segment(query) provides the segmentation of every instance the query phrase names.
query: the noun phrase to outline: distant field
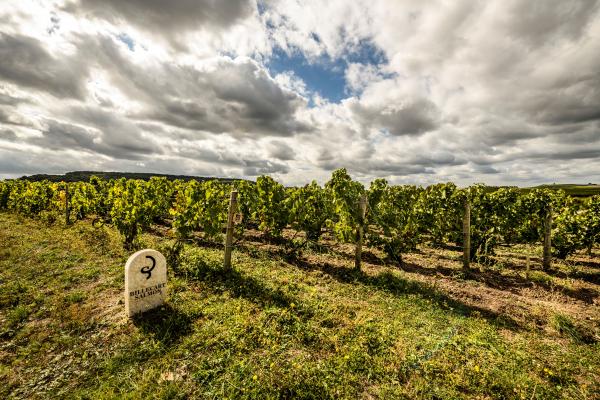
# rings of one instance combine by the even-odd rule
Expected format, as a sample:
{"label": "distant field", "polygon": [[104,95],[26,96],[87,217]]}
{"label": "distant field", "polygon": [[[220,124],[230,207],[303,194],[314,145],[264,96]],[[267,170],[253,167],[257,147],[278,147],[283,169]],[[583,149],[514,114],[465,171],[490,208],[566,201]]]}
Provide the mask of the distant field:
{"label": "distant field", "polygon": [[537,188],[546,188],[555,190],[562,189],[568,194],[572,196],[579,197],[585,197],[600,194],[600,185],[594,185],[596,184],[588,185],[566,184],[557,184],[555,185],[545,185],[537,186]]}
{"label": "distant field", "polygon": [[[600,185],[593,184],[589,185],[571,184],[555,184],[551,185],[542,185],[530,187],[524,187],[519,189],[524,192],[528,192],[534,189],[540,189],[561,190],[565,191],[569,195],[575,197],[587,197],[595,195],[600,194]],[[485,189],[489,192],[492,192],[500,188],[506,186],[489,186]]]}

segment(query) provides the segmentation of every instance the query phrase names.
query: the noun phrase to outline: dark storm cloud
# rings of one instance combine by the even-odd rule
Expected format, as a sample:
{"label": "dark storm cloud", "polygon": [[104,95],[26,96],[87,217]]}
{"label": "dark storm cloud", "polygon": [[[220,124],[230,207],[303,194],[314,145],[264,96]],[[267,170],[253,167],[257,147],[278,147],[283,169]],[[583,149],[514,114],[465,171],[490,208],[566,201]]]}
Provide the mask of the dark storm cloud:
{"label": "dark storm cloud", "polygon": [[473,168],[474,171],[478,173],[485,174],[498,174],[501,172],[500,171],[493,167],[489,165],[481,165],[475,164]]}
{"label": "dark storm cloud", "polygon": [[383,176],[394,175],[403,176],[417,174],[430,174],[435,173],[437,167],[456,166],[467,164],[467,160],[447,152],[419,154],[408,155],[401,160],[389,157],[381,157],[376,154],[366,155],[363,157],[350,157],[335,153],[329,150],[324,150],[319,155],[316,162],[319,167],[329,171],[339,168],[346,168],[352,172],[367,176],[370,174],[376,176]]}
{"label": "dark storm cloud", "polygon": [[349,168],[368,175],[372,170],[381,175],[400,175],[423,174],[430,174],[435,173],[436,169],[440,167],[465,165],[467,161],[450,153],[433,153],[416,154],[410,155],[399,161],[395,159],[365,160],[359,163],[354,164]]}
{"label": "dark storm cloud", "polygon": [[[0,173],[7,174],[25,174],[38,172],[44,166],[37,166],[37,169],[28,162],[22,158],[23,154],[8,150],[4,150],[0,148]],[[31,161],[31,157],[29,157],[29,161]]]}
{"label": "dark storm cloud", "polygon": [[548,135],[548,132],[538,126],[532,125],[520,120],[514,120],[504,119],[496,117],[492,117],[477,124],[472,129],[476,136],[476,140],[480,143],[482,147],[487,147],[507,145],[513,145],[520,141],[542,137]]}
{"label": "dark storm cloud", "polygon": [[432,168],[422,165],[418,165],[399,163],[395,163],[384,160],[380,161],[368,162],[366,164],[362,164],[358,169],[356,166],[349,167],[351,171],[355,171],[367,175],[374,174],[377,176],[398,175],[400,176],[416,174],[430,174],[435,172]]}
{"label": "dark storm cloud", "polygon": [[316,165],[323,169],[327,171],[331,171],[335,169],[340,167],[341,164],[338,164],[338,159],[333,152],[326,148],[322,148],[319,153],[316,159]]}
{"label": "dark storm cloud", "polygon": [[119,159],[137,160],[151,154],[160,154],[161,150],[142,138],[139,132],[132,123],[98,109],[82,108],[75,108],[69,111],[73,121],[78,121],[86,125],[77,125],[67,122],[46,119],[43,123],[42,136],[26,139],[28,143],[37,145],[44,149],[57,150],[66,150],[73,149],[97,153]]}
{"label": "dark storm cloud", "polygon": [[554,160],[569,160],[592,159],[596,159],[600,158],[600,146],[594,148],[585,148],[569,149],[560,151],[552,152],[546,152],[534,154],[528,156],[533,159]]}
{"label": "dark storm cloud", "polygon": [[135,159],[144,154],[161,154],[161,148],[155,145],[142,135],[142,133],[132,121],[117,114],[99,108],[91,107],[71,107],[68,112],[71,120],[79,122],[85,125],[93,127],[102,133],[99,141],[95,141],[98,150],[104,154],[119,158]]}
{"label": "dark storm cloud", "polygon": [[266,175],[278,173],[285,174],[289,172],[289,167],[285,164],[267,160],[261,160],[245,160],[244,163],[243,174],[247,176],[253,176]]}
{"label": "dark storm cloud", "polygon": [[244,161],[238,156],[226,148],[215,148],[214,144],[200,143],[186,143],[180,147],[177,147],[177,154],[185,158],[204,161],[229,166],[245,166]]}
{"label": "dark storm cloud", "polygon": [[[591,141],[588,143],[563,143],[546,139],[544,144],[539,146],[528,146],[512,152],[498,152],[495,154],[473,154],[468,157],[469,161],[474,165],[474,171],[484,173],[495,165],[511,163],[524,163],[528,164],[551,163],[555,161],[584,160],[582,159],[600,159],[600,143],[597,141]],[[578,167],[584,168],[583,164]]]}
{"label": "dark storm cloud", "polygon": [[49,120],[42,132],[42,136],[29,139],[28,142],[50,150],[83,149],[96,151],[98,149],[93,140],[99,138],[99,134],[92,131],[72,124]]}
{"label": "dark storm cloud", "polygon": [[280,87],[257,65],[251,60],[236,62],[229,60],[221,60],[214,71],[198,71],[188,67],[181,67],[174,70],[167,66],[163,74],[169,76],[173,85],[167,92],[151,94],[155,105],[144,117],[156,120],[182,128],[202,130],[218,133],[228,132],[244,136],[286,136],[311,129],[295,119],[294,113],[305,103],[298,95]]}
{"label": "dark storm cloud", "polygon": [[596,143],[600,142],[600,121],[596,121],[594,124],[578,124],[574,126],[572,130],[566,129],[555,132],[553,139],[559,144],[583,144]]}
{"label": "dark storm cloud", "polygon": [[287,135],[309,129],[309,127],[298,122],[293,116],[294,112],[304,103],[298,95],[293,92],[282,88],[269,78],[266,71],[253,62],[248,61],[234,64],[223,61],[216,70],[209,74],[206,78],[218,98],[231,105],[239,116],[242,129],[254,128],[278,135]]}
{"label": "dark storm cloud", "polygon": [[272,157],[284,161],[289,160],[293,160],[295,157],[295,151],[287,144],[283,142],[279,141],[271,141],[267,146],[268,154]]}
{"label": "dark storm cloud", "polygon": [[43,43],[36,39],[21,35],[12,35],[0,32],[0,79],[9,81],[19,86],[42,90],[61,98],[83,98],[85,93],[84,81],[87,74],[87,69],[81,61],[75,57],[64,56],[60,58],[55,57],[46,50]]}
{"label": "dark storm cloud", "polygon": [[205,144],[195,144],[190,144],[178,150],[178,154],[183,157],[195,160],[198,160],[226,167],[235,167],[242,168],[243,174],[247,176],[256,176],[264,174],[281,173],[286,174],[289,170],[288,164],[264,159],[258,157],[254,158],[246,156],[241,156],[233,152],[232,149],[225,147],[209,147]]}
{"label": "dark storm cloud", "polygon": [[439,128],[440,111],[434,103],[426,99],[407,99],[403,102],[399,102],[381,107],[367,106],[355,101],[350,103],[350,108],[359,120],[366,128],[375,127],[386,130],[391,134],[395,136],[412,135],[417,135]]}
{"label": "dark storm cloud", "polygon": [[592,19],[598,8],[598,3],[594,1],[543,0],[545,1],[524,1],[507,3],[506,18],[499,18],[499,25],[512,37],[518,41],[532,47],[537,47],[551,44],[556,40],[574,40],[581,36]]}
{"label": "dark storm cloud", "polygon": [[10,142],[14,142],[18,139],[17,138],[16,134],[12,131],[13,130],[0,128],[0,140],[8,141]]}
{"label": "dark storm cloud", "polygon": [[[554,102],[536,113],[536,116],[539,121],[550,125],[560,125],[574,123],[594,121],[600,120],[600,93],[596,89],[592,96],[580,97],[581,93],[577,94],[578,98],[563,99]],[[559,98],[564,95],[558,93],[555,95]],[[600,79],[598,83],[600,89]],[[588,98],[585,100],[582,98]]]}
{"label": "dark storm cloud", "polygon": [[160,0],[82,0],[66,5],[65,10],[82,16],[103,19],[113,23],[120,23],[131,24],[147,31],[152,34],[166,35],[172,41],[181,32],[205,28],[219,29],[228,27],[252,14],[254,9],[252,3],[248,0],[172,0],[168,1]]}

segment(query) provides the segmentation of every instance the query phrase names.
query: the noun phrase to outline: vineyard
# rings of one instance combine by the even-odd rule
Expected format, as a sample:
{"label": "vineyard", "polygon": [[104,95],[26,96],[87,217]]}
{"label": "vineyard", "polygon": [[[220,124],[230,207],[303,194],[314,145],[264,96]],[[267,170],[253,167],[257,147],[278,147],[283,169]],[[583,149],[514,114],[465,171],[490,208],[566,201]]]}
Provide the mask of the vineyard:
{"label": "vineyard", "polygon": [[[142,398],[320,398],[401,398],[596,399],[600,394],[600,359],[599,264],[600,196],[578,198],[550,189],[491,188],[479,184],[462,189],[451,183],[428,186],[392,185],[379,178],[366,187],[343,170],[336,170],[328,183],[289,188],[264,175],[254,182],[242,181],[92,178],[84,182],[0,180],[0,398]],[[133,250],[155,248],[167,257],[169,291],[165,306],[129,320],[123,312],[123,266]]]}
{"label": "vineyard", "polygon": [[[425,188],[411,185],[395,186],[382,179],[375,179],[367,189],[359,182],[353,180],[343,168],[333,172],[332,177],[323,187],[314,182],[303,187],[287,188],[266,175],[259,177],[256,182],[238,181],[230,184],[211,180],[200,182],[153,178],[148,181],[127,179],[103,180],[93,176],[89,182],[60,183],[45,181],[6,180],[0,182],[0,209],[7,209],[25,216],[53,221],[66,214],[66,218],[91,219],[97,224],[111,224],[121,233],[126,248],[132,248],[140,234],[154,224],[170,227],[177,240],[185,241],[198,236],[207,241],[221,242],[227,218],[230,191],[238,191],[236,213],[240,220],[235,229],[236,238],[242,237],[245,229],[257,229],[270,239],[281,238],[283,230],[289,228],[296,232],[292,245],[295,250],[318,242],[323,232],[330,232],[340,243],[355,243],[364,239],[365,245],[382,250],[388,261],[401,262],[403,254],[416,250],[418,245],[426,242],[438,247],[450,243],[463,246],[465,238],[463,228],[466,206],[469,210],[469,241],[468,258],[484,263],[488,261],[499,245],[543,243],[546,230],[554,258],[564,259],[584,248],[590,255],[595,244],[600,241],[600,194],[583,199],[570,197],[560,190],[536,189],[523,193],[517,188],[501,188],[491,191],[481,184],[461,189],[451,183],[431,185]],[[361,211],[361,197],[366,203]]]}

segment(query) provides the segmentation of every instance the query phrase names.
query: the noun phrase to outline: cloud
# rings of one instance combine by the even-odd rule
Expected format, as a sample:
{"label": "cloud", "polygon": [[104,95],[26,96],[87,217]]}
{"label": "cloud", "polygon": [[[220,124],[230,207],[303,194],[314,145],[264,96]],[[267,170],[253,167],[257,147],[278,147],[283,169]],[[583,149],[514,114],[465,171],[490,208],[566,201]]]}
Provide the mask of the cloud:
{"label": "cloud", "polygon": [[155,79],[162,76],[171,84],[160,92],[151,92],[147,85],[142,87],[152,105],[141,117],[160,121],[183,128],[201,130],[216,133],[230,132],[242,136],[288,136],[301,131],[310,130],[309,126],[304,125],[295,118],[295,112],[304,105],[304,100],[293,92],[279,86],[260,66],[248,59],[222,59],[217,61],[207,70],[201,71],[185,66],[174,69],[168,66],[161,70],[147,71],[147,75],[138,79]]}
{"label": "cloud", "polygon": [[252,14],[254,10],[253,2],[246,0],[230,0],[226,1],[212,0],[172,0],[167,4],[159,0],[130,0],[126,1],[114,0],[97,1],[93,0],[81,0],[77,2],[71,2],[64,9],[71,13],[105,20],[111,23],[125,25],[130,24],[153,34],[159,32],[173,40],[183,31],[190,31],[200,29],[221,29],[229,27]]}
{"label": "cloud", "polygon": [[30,138],[29,143],[35,144],[47,149],[71,149],[86,150],[121,159],[138,159],[143,155],[158,154],[162,152],[160,147],[155,144],[148,138],[143,136],[140,130],[129,121],[118,116],[99,109],[89,108],[74,108],[68,111],[72,117],[71,121],[80,122],[81,126],[71,123],[52,120],[44,120],[44,126],[41,137]]}
{"label": "cloud", "polygon": [[261,175],[269,175],[279,173],[285,174],[289,171],[289,167],[285,164],[277,162],[266,160],[245,160],[244,163],[245,165],[243,170],[243,174],[247,176],[253,177]]}
{"label": "cloud", "polygon": [[[0,4],[0,175],[85,168],[251,177],[268,172],[287,184],[302,184],[315,178],[324,183],[333,168],[346,167],[361,182],[382,176],[395,183],[427,183],[452,180],[462,184],[484,181],[490,184],[526,184],[565,180],[600,181],[600,1],[550,1],[543,4],[522,0],[399,2],[376,0],[369,2],[298,0],[258,1],[97,1],[37,2],[26,0]],[[276,56],[285,69],[275,73]]]}
{"label": "cloud", "polygon": [[84,80],[87,74],[87,70],[82,60],[72,57],[55,57],[46,50],[42,42],[34,38],[21,35],[12,35],[0,32],[0,79],[8,81],[23,87],[44,90],[60,98],[83,98],[85,94]]}
{"label": "cloud", "polygon": [[261,65],[248,57],[215,57],[198,64],[159,62],[139,65],[133,62],[115,42],[113,38],[104,36],[97,38],[79,37],[80,46],[85,48],[85,54],[102,66],[111,84],[126,96],[142,104],[142,109],[131,117],[143,120],[153,120],[181,128],[218,133],[226,132],[242,136],[288,136],[311,128],[296,119],[295,112],[307,103],[301,96],[289,89],[279,85]]}
{"label": "cloud", "polygon": [[290,147],[287,143],[276,140],[272,140],[267,145],[267,150],[269,156],[279,160],[293,160],[296,156],[295,152],[292,147]]}
{"label": "cloud", "polygon": [[379,67],[371,64],[349,63],[345,72],[345,77],[348,88],[354,92],[360,92],[372,83],[383,79],[383,77]]}
{"label": "cloud", "polygon": [[509,1],[496,18],[496,27],[518,41],[530,47],[535,48],[550,45],[553,41],[576,40],[584,34],[588,25],[593,19],[598,9],[598,3],[591,1],[573,1],[551,0],[544,3],[543,7],[534,2],[522,1]]}
{"label": "cloud", "polygon": [[0,105],[16,106],[17,105],[29,101],[12,93],[6,88],[0,86]]}
{"label": "cloud", "polygon": [[9,142],[15,142],[17,139],[17,137],[13,130],[7,129],[0,129],[0,140],[3,140]]}
{"label": "cloud", "polygon": [[439,112],[436,106],[432,102],[425,99],[407,99],[401,101],[392,103],[385,105],[366,105],[362,104],[358,101],[349,101],[348,105],[357,118],[363,125],[366,129],[374,127],[384,130],[395,136],[408,135],[417,135],[434,129],[438,127]]}

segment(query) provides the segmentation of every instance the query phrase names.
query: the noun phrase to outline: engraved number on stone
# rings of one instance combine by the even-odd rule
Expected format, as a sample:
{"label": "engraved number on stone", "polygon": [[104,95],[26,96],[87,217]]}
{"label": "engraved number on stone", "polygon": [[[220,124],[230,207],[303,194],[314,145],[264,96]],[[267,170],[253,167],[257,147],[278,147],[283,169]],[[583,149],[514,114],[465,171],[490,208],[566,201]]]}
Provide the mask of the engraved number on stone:
{"label": "engraved number on stone", "polygon": [[156,264],[154,257],[148,255],[148,256],[145,257],[151,259],[152,265],[151,267],[147,266],[142,267],[141,269],[141,273],[146,274],[147,274],[147,278],[145,279],[150,279],[151,277],[152,270],[153,270]]}

